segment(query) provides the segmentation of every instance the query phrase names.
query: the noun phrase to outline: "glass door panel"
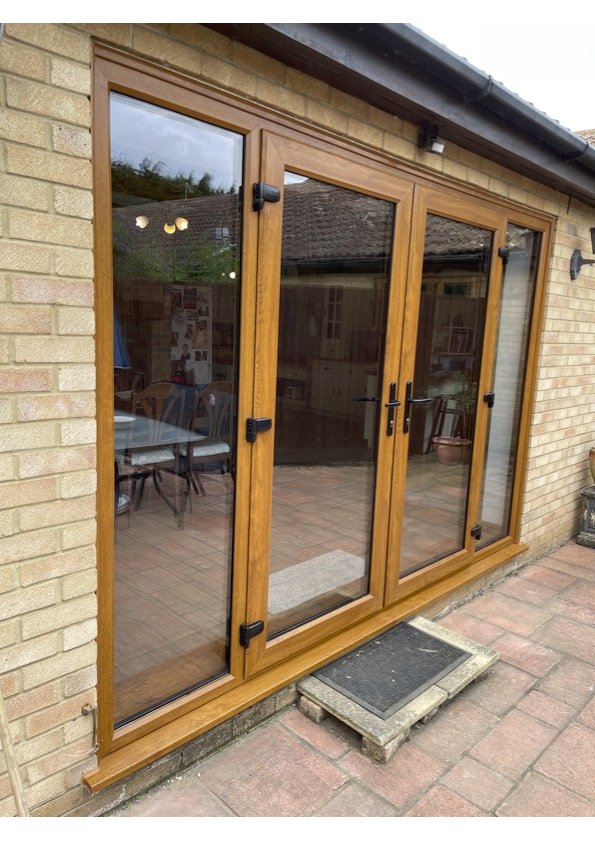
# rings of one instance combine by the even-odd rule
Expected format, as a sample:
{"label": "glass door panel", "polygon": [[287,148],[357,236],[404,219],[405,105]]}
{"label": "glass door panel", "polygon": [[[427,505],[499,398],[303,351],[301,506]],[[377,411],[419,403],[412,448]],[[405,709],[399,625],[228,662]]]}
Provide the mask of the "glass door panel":
{"label": "glass door panel", "polygon": [[478,549],[509,535],[510,519],[520,423],[524,394],[525,376],[537,272],[537,262],[541,240],[541,234],[509,223],[506,240],[507,257],[504,263],[500,295],[498,329],[495,348],[493,378],[493,405],[488,415],[487,439],[481,492],[480,517],[482,532]]}
{"label": "glass door panel", "polygon": [[364,596],[369,591],[369,567],[375,492],[379,402],[383,376],[383,360],[395,208],[394,203],[287,171],[285,175],[280,291],[272,516],[267,631],[269,639]]}
{"label": "glass door panel", "polygon": [[401,578],[465,548],[467,499],[470,485],[472,452],[493,232],[436,215],[429,214],[427,218],[413,379],[405,385],[404,429],[409,435],[407,470],[401,543]]}
{"label": "glass door panel", "polygon": [[118,726],[229,672],[228,647],[234,502],[235,399],[237,391],[238,291],[241,224],[239,194],[241,183],[243,140],[240,134],[113,92],[110,112],[113,220],[115,514],[114,655],[114,723]]}

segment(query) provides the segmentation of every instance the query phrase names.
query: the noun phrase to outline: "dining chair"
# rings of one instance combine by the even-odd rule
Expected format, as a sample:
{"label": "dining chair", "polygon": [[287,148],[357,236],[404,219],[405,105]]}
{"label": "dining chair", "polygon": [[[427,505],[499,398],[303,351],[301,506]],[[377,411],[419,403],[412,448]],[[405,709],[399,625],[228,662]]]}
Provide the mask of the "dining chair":
{"label": "dining chair", "polygon": [[192,445],[192,460],[191,481],[195,491],[205,496],[206,492],[199,473],[204,472],[207,466],[218,465],[221,473],[231,473],[231,455],[230,438],[231,430],[232,384],[226,381],[215,381],[206,386],[197,394],[194,428],[201,438]]}

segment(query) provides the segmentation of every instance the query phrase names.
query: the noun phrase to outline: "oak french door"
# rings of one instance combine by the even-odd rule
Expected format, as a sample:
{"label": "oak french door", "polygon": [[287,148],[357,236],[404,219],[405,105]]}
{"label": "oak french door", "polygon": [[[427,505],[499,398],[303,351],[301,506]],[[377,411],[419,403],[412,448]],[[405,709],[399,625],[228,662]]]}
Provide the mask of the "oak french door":
{"label": "oak french door", "polygon": [[256,635],[247,641],[247,673],[257,671],[381,608],[383,601],[397,408],[398,350],[403,312],[406,240],[410,215],[409,185],[387,172],[271,133],[263,139],[262,179],[273,201],[263,203],[260,222],[254,416],[270,424],[270,430],[257,434],[254,442],[250,545],[251,573],[246,628]]}

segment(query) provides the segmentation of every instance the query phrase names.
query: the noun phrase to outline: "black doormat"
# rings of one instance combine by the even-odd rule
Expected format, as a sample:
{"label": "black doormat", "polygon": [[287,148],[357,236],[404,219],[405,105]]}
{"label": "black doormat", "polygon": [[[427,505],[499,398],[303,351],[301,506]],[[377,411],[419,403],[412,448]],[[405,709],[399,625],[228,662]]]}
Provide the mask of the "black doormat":
{"label": "black doormat", "polygon": [[355,650],[315,672],[313,676],[349,698],[375,715],[385,720],[470,657],[471,653],[424,632],[405,622],[398,625]]}

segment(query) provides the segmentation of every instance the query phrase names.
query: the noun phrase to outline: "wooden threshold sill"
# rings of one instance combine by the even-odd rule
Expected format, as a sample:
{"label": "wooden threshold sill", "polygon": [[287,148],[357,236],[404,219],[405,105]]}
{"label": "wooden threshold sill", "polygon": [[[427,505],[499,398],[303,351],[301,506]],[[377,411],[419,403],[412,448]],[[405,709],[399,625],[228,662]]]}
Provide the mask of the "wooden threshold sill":
{"label": "wooden threshold sill", "polygon": [[[240,686],[142,737],[100,758],[98,767],[84,776],[82,781],[92,793],[96,793],[122,780],[222,723],[302,677],[353,648],[354,629],[350,628],[298,655],[289,663],[284,663],[250,679]],[[406,597],[400,602],[365,620],[358,625],[358,645],[382,632],[394,624],[428,609],[444,598],[453,595],[461,588],[481,578],[526,551],[527,546],[519,544],[511,544],[442,580]]]}

